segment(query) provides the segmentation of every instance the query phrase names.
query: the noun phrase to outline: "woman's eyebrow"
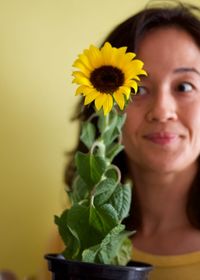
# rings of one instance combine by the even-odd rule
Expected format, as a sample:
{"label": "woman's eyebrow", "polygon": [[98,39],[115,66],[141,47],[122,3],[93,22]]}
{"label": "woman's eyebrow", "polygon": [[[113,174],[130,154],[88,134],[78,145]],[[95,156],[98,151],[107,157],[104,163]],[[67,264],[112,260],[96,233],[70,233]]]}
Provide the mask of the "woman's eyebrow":
{"label": "woman's eyebrow", "polygon": [[182,68],[178,68],[173,71],[174,73],[189,72],[193,72],[199,75],[200,75],[200,73],[197,69],[192,67],[193,68],[187,67],[180,67]]}

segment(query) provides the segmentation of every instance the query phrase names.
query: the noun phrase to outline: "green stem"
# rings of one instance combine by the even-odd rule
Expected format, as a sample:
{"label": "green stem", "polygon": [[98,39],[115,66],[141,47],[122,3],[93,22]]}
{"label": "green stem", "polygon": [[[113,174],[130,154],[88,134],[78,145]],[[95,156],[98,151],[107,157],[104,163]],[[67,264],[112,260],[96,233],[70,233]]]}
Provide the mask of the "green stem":
{"label": "green stem", "polygon": [[121,181],[121,171],[120,170],[116,165],[112,164],[107,168],[107,172],[109,169],[114,169],[116,171],[118,180],[117,179],[117,183],[118,185]]}
{"label": "green stem", "polygon": [[106,151],[104,142],[101,140],[96,140],[92,146],[90,152],[92,154],[94,154],[94,151],[97,146],[98,149],[98,155],[104,158],[105,158],[105,151]]}

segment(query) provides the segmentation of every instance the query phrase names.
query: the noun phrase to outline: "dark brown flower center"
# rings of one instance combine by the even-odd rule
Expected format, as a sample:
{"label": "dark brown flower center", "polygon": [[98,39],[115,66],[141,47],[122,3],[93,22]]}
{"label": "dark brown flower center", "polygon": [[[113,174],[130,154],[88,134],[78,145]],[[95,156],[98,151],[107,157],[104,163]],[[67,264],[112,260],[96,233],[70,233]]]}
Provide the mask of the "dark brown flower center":
{"label": "dark brown flower center", "polygon": [[124,81],[124,74],[121,70],[116,67],[111,66],[107,65],[105,65],[96,69],[92,72],[90,77],[90,81],[96,90],[97,90],[104,93],[110,94],[116,91],[119,87],[123,85]]}

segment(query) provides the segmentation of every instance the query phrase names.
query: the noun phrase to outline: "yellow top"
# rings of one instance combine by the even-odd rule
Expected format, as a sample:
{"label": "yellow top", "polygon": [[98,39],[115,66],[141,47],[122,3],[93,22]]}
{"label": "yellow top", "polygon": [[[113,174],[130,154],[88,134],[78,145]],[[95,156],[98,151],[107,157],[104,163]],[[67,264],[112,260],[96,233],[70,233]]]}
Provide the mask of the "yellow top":
{"label": "yellow top", "polygon": [[133,260],[138,261],[145,262],[153,265],[154,269],[150,272],[149,280],[200,280],[200,251],[179,255],[173,255],[165,256],[155,255],[143,252],[139,250],[134,247],[133,250]]}

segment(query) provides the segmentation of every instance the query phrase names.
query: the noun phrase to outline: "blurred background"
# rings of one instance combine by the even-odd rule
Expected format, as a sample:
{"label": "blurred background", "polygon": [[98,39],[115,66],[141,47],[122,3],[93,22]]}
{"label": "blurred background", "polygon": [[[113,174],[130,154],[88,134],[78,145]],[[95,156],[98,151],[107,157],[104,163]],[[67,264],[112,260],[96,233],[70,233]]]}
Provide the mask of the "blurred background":
{"label": "blurred background", "polygon": [[[43,257],[45,253],[49,253],[56,231],[53,218],[54,214],[59,214],[66,203],[63,178],[64,169],[67,161],[66,152],[71,150],[76,143],[77,135],[77,123],[69,121],[73,114],[75,105],[78,101],[74,95],[75,87],[71,83],[72,64],[78,54],[91,44],[99,45],[114,26],[143,7],[149,1],[143,0],[84,0],[0,0],[0,115],[0,269],[11,269],[21,280],[33,276],[37,279],[41,278],[41,270],[46,264]],[[199,0],[188,1],[199,5]]]}

